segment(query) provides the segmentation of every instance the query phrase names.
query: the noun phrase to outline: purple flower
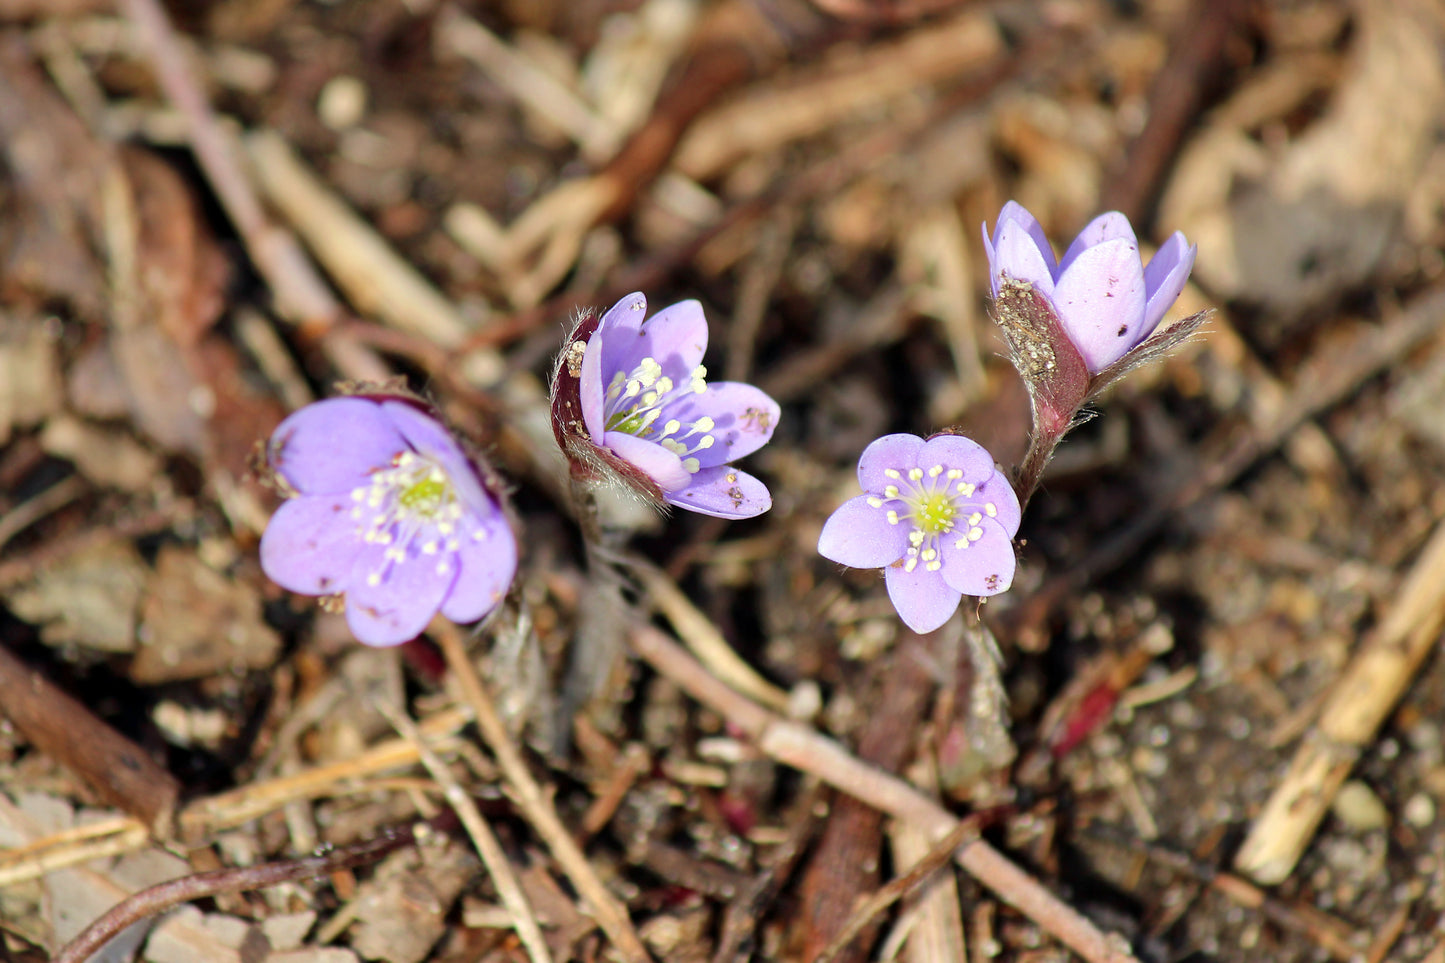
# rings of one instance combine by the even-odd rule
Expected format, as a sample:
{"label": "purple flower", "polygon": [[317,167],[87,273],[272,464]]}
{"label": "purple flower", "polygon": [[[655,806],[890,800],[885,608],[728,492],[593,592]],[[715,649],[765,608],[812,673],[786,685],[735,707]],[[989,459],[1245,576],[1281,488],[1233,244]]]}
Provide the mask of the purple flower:
{"label": "purple flower", "polygon": [[854,568],[884,568],[888,593],[903,622],[916,632],[929,632],[942,626],[956,609],[963,595],[988,596],[1008,590],[1016,567],[1012,539],[1020,523],[1020,506],[1014,490],[983,447],[962,435],[940,434],[925,440],[912,434],[891,434],[874,440],[859,457],[858,477],[865,494],[849,499],[830,516],[823,528],[817,550],[828,559]]}
{"label": "purple flower", "polygon": [[1009,200],[1001,212],[991,239],[984,224],[984,242],[990,265],[992,293],[998,299],[1004,277],[1029,284],[1050,302],[1064,333],[1079,352],[1090,374],[1099,374],[1149,337],[1182,290],[1194,263],[1197,246],[1189,246],[1183,234],[1175,231],[1146,266],[1142,265],[1136,237],[1125,215],[1113,211],[1095,218],[1081,232],[1056,265],[1052,248],[1037,220],[1019,204]]}
{"label": "purple flower", "polygon": [[770,439],[779,417],[779,405],[755,386],[731,382],[707,383],[702,363],[709,332],[700,304],[694,300],[679,302],[646,319],[646,297],[637,292],[622,299],[602,316],[581,318],[560,358],[553,384],[553,428],[577,475],[585,477],[613,474],[653,500],[719,518],[753,518],[772,507],[770,495],[763,483],[730,463],[758,449]]}
{"label": "purple flower", "polygon": [[284,419],[267,444],[267,462],[283,488],[294,494],[276,511],[261,540],[260,557],[265,574],[287,590],[313,596],[344,596],[348,626],[363,644],[394,646],[418,636],[437,612],[458,623],[477,621],[496,606],[508,590],[518,562],[515,538],[499,503],[466,453],[441,424],[408,398],[376,395],[335,398],[308,405]]}

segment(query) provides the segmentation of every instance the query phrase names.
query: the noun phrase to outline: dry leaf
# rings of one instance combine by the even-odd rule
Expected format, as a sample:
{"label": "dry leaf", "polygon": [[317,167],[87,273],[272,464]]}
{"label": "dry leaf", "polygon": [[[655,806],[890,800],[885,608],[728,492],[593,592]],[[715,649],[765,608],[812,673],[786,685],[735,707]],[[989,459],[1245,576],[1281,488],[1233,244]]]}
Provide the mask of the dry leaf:
{"label": "dry leaf", "polygon": [[110,541],[75,552],[42,571],[34,583],[14,591],[7,604],[21,619],[41,625],[41,638],[49,645],[75,644],[101,651],[121,653],[135,650],[137,614],[149,571],[129,542]]}
{"label": "dry leaf", "polygon": [[32,427],[60,408],[63,399],[54,339],[39,319],[13,320],[0,317],[0,445],[8,441],[13,429]]}
{"label": "dry leaf", "polygon": [[142,606],[142,645],[131,667],[131,676],[138,684],[149,685],[229,671],[264,668],[273,664],[280,646],[279,636],[263,622],[259,594],[247,583],[221,575],[204,564],[191,549],[168,545],[162,548]]}
{"label": "dry leaf", "polygon": [[446,931],[448,914],[463,889],[476,873],[477,859],[464,847],[445,836],[432,836],[425,844],[390,855],[379,867],[374,877],[362,885],[358,901],[358,917],[351,934],[352,945],[363,958],[391,963],[419,963]]}

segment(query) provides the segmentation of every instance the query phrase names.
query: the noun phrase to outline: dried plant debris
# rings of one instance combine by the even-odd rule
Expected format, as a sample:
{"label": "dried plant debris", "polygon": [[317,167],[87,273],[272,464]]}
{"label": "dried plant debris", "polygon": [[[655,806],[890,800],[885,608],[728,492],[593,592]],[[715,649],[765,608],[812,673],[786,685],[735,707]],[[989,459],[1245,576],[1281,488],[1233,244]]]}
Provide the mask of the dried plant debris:
{"label": "dried plant debris", "polygon": [[15,589],[6,603],[20,618],[42,625],[42,638],[50,645],[76,645],[102,652],[129,653],[137,649],[141,601],[152,573],[130,543],[113,539],[66,556],[41,572],[33,583]]}
{"label": "dried plant debris", "polygon": [[142,685],[270,666],[274,661],[281,639],[262,619],[259,595],[253,587],[224,577],[204,563],[197,554],[177,546],[164,546],[158,555],[141,610],[141,631],[143,642],[130,669],[131,678]]}
{"label": "dried plant debris", "polygon": [[452,905],[479,868],[475,856],[458,843],[444,836],[432,838],[418,849],[398,852],[380,865],[374,878],[362,885],[352,909],[356,920],[352,928],[352,944],[361,958],[392,963],[420,963],[446,931]]}
{"label": "dried plant debris", "polygon": [[0,317],[0,444],[7,442],[16,430],[33,428],[58,411],[63,401],[56,338],[57,328],[41,317],[11,316]]}
{"label": "dried plant debris", "polygon": [[710,0],[298,3],[0,0],[0,958],[48,959],[105,909],[154,882],[303,866],[310,877],[192,898],[137,923],[95,959],[151,961],[845,961],[1439,961],[1445,753],[1438,569],[1445,521],[1445,255],[1445,17],[1432,0],[1059,0],[1043,5],[911,0]]}

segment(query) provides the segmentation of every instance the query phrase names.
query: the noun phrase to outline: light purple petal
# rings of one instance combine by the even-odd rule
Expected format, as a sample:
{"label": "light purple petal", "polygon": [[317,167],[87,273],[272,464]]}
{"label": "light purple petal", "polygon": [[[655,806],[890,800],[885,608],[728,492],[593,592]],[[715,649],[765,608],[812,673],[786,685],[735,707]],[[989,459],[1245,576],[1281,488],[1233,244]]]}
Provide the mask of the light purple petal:
{"label": "light purple petal", "polygon": [[995,474],[995,465],[991,454],[979,444],[962,435],[940,434],[929,438],[917,456],[917,466],[926,470],[938,464],[947,469],[958,469],[963,471],[963,481],[977,484]]}
{"label": "light purple petal", "polygon": [[1023,224],[1013,220],[1001,222],[995,245],[995,257],[991,274],[993,290],[997,296],[1000,275],[1005,275],[1031,284],[1046,296],[1052,294],[1055,287],[1052,251],[1045,255],[1046,247],[1041,249],[1037,240]]}
{"label": "light purple petal", "polygon": [[620,332],[630,332],[635,338],[639,333],[646,317],[647,299],[642,292],[634,292],[622,298],[604,313],[600,319],[597,327],[597,331]]}
{"label": "light purple petal", "polygon": [[469,520],[461,525],[461,545],[456,556],[459,572],[449,594],[440,609],[442,615],[456,623],[474,622],[490,612],[505,597],[516,571],[517,561],[517,548],[514,535],[503,517],[498,513],[492,516]]}
{"label": "light purple petal", "polygon": [[643,323],[644,332],[651,336],[653,356],[664,363],[671,361],[679,365],[685,374],[689,374],[702,362],[708,344],[709,332],[702,305],[696,300],[690,299],[666,307]]}
{"label": "light purple petal", "polygon": [[708,342],[707,326],[701,305],[695,300],[679,302],[644,320],[646,300],[640,293],[624,298],[604,315],[591,341],[601,344],[600,379],[604,391],[617,371],[631,372],[643,358],[650,357],[657,361],[667,375],[677,381],[688,377],[701,361]]}
{"label": "light purple petal", "polygon": [[435,419],[411,403],[395,400],[383,402],[382,410],[413,449],[436,463],[446,474],[463,505],[472,512],[491,513],[496,507],[485,493],[470,460],[448,429]]}
{"label": "light purple petal", "polygon": [[[604,381],[602,366],[603,351],[602,342],[595,330],[584,351],[579,378],[579,401],[585,425],[592,441],[600,446],[605,430],[605,392],[607,385]],[[625,302],[620,302],[611,311],[615,311]],[[610,381],[612,374],[608,373],[605,378]],[[641,294],[632,296],[641,299]]]}
{"label": "light purple petal", "polygon": [[385,400],[380,406],[384,415],[407,442],[413,450],[430,458],[454,460],[461,457],[459,446],[448,430],[434,418],[412,403],[399,400]]}
{"label": "light purple petal", "polygon": [[682,488],[691,483],[693,477],[683,466],[680,458],[675,454],[654,443],[624,432],[610,431],[604,434],[602,444],[612,450],[617,456],[630,463],[645,473],[665,492]]}
{"label": "light purple petal", "polygon": [[765,485],[758,479],[734,467],[725,466],[702,469],[691,477],[691,483],[681,489],[666,492],[666,500],[672,505],[702,514],[729,519],[751,518],[770,510],[772,503],[771,496]]}
{"label": "light purple petal", "polygon": [[1197,246],[1187,246],[1187,242],[1182,232],[1175,232],[1160,249],[1143,271],[1148,294],[1143,328],[1146,337],[1155,329],[1183,290],[1193,266],[1197,252]]}
{"label": "light purple petal", "polygon": [[634,292],[621,299],[602,315],[584,353],[579,389],[584,420],[594,441],[600,444],[605,428],[605,393],[617,371],[630,372],[643,357],[650,355],[650,340],[641,329],[646,316],[647,299],[641,292]]}
{"label": "light purple petal", "polygon": [[1119,212],[1113,211],[1097,216],[1082,230],[1071,244],[1059,264],[1057,278],[1063,275],[1083,251],[1112,240],[1125,240],[1137,248],[1137,238],[1126,216]]}
{"label": "light purple petal", "polygon": [[1143,330],[1145,298],[1144,279],[1136,242],[1125,238],[1116,238],[1091,247],[1080,253],[1062,273],[1053,296],[1064,330],[1077,348],[1091,372],[1098,372],[1139,343],[1148,332]]}
{"label": "light purple petal", "polygon": [[818,546],[819,554],[837,563],[854,568],[883,568],[902,558],[907,549],[910,526],[906,523],[888,524],[886,507],[873,507],[868,504],[871,494],[852,498],[839,507],[824,524]]}
{"label": "light purple petal", "polygon": [[282,504],[272,517],[262,537],[259,554],[263,572],[284,589],[306,595],[318,596],[346,591],[354,557],[360,543],[356,524],[349,514],[354,504],[349,493],[295,497]]}
{"label": "light purple petal", "polygon": [[[1021,509],[1016,492],[1005,474],[996,471],[984,482],[980,483],[969,500],[981,511],[998,522],[1010,539],[1017,533],[1021,519]],[[988,513],[988,505],[993,505],[993,514]]]}
{"label": "light purple petal", "polygon": [[961,593],[947,585],[940,572],[928,572],[920,566],[910,573],[903,570],[902,566],[890,566],[884,570],[889,596],[903,622],[912,630],[921,634],[938,629],[952,616],[961,599]]}
{"label": "light purple petal", "polygon": [[953,532],[939,538],[939,551],[943,563],[942,577],[950,587],[964,594],[976,596],[997,595],[1010,587],[1016,566],[1016,558],[1009,535],[995,519],[984,517],[977,524],[984,534],[976,541],[970,542],[964,537],[968,530],[961,525]]}
{"label": "light purple petal", "polygon": [[1003,224],[1010,222],[1022,228],[1033,240],[1050,271],[1050,277],[1057,277],[1057,268],[1051,244],[1042,226],[1032,214],[1018,202],[1009,200],[1001,210],[994,233],[995,241]]}
{"label": "light purple petal", "polygon": [[308,494],[346,493],[366,483],[368,471],[389,464],[394,456],[405,450],[406,443],[375,402],[361,398],[334,398],[308,405],[285,418],[272,434],[268,447],[270,466],[282,475],[297,491]]}
{"label": "light purple petal", "polygon": [[[355,558],[345,602],[348,626],[359,641],[371,646],[392,646],[406,642],[421,634],[438,610],[456,578],[458,567],[454,558],[445,555],[424,556],[412,551],[403,562],[387,564],[384,559],[385,545],[365,544]],[[369,575],[382,572],[383,576],[377,585],[369,585]],[[439,566],[446,566],[446,571],[438,571]]]}
{"label": "light purple petal", "polygon": [[859,458],[858,473],[860,485],[865,493],[881,493],[887,485],[895,483],[893,479],[884,474],[885,470],[891,469],[904,473],[917,466],[917,459],[924,446],[924,440],[916,435],[900,433],[882,436],[869,444]]}
{"label": "light purple petal", "polygon": [[[995,266],[995,261],[996,257],[993,239],[988,230],[987,221],[981,223],[981,227],[982,239],[986,256],[989,266],[989,272],[991,277],[996,278],[997,274]],[[1001,218],[996,227],[1002,223]],[[997,293],[995,283],[995,294]]]}
{"label": "light purple petal", "polygon": [[[671,406],[659,420],[675,418],[687,425],[705,415],[713,419],[714,427],[709,433],[716,439],[712,447],[693,452],[701,467],[712,467],[732,462],[757,450],[769,441],[778,422],[780,411],[779,404],[761,390],[749,384],[733,382],[709,383],[703,394],[694,394]],[[685,444],[694,444],[698,436],[687,438],[680,433],[674,437]]]}

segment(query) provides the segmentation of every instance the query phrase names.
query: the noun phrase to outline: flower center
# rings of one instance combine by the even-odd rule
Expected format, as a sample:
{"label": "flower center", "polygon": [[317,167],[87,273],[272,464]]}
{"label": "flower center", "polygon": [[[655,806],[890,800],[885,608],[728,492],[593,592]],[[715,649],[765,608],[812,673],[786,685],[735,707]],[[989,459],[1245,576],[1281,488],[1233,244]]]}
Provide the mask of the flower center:
{"label": "flower center", "polygon": [[992,501],[979,506],[969,500],[976,490],[976,485],[963,481],[963,471],[936,465],[926,469],[916,467],[907,470],[885,469],[883,474],[892,481],[883,490],[882,496],[869,496],[868,503],[872,508],[887,509],[887,520],[891,525],[906,524],[910,526],[909,546],[902,560],[905,572],[913,572],[921,562],[926,571],[938,571],[943,566],[938,547],[941,539],[951,537],[959,530],[952,545],[959,550],[982,538],[983,530],[978,524],[984,516],[995,517],[998,511]]}
{"label": "flower center", "polygon": [[[439,556],[434,570],[438,576],[451,572],[451,555],[461,546],[458,524],[465,511],[447,472],[433,460],[408,450],[395,456],[390,464],[371,473],[368,484],[352,489],[351,496],[354,505],[350,513],[364,542],[386,546],[381,567],[367,575],[368,585],[376,586],[387,576],[392,567],[416,556]],[[473,537],[480,538],[484,535],[478,530]]]}
{"label": "flower center", "polygon": [[693,369],[686,384],[678,385],[664,373],[660,362],[647,356],[630,372],[617,371],[608,387],[604,403],[605,430],[621,432],[650,440],[677,454],[688,473],[696,473],[701,466],[694,453],[714,446],[716,438],[710,433],[716,425],[713,419],[706,416],[687,422],[674,418],[665,418],[659,432],[656,422],[666,414],[668,408],[706,390],[706,368],[700,365]]}

